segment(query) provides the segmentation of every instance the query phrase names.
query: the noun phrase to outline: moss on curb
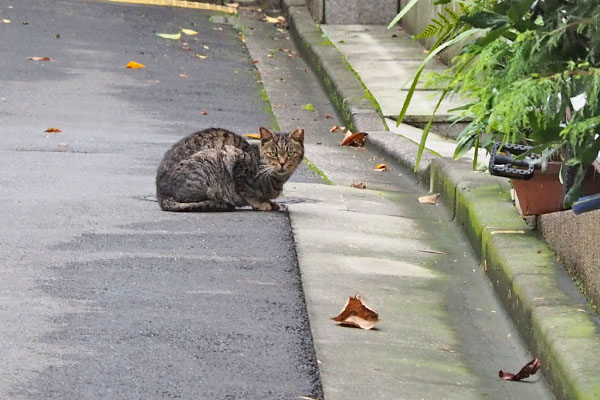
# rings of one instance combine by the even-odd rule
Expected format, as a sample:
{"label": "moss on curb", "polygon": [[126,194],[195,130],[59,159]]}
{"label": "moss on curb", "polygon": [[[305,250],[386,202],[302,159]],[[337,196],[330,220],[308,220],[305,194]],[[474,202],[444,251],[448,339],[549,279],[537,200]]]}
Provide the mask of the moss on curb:
{"label": "moss on curb", "polygon": [[321,170],[311,161],[307,158],[305,156],[304,161],[310,170],[311,170],[321,177],[326,184],[330,185],[334,185],[334,183],[327,177],[325,173]]}

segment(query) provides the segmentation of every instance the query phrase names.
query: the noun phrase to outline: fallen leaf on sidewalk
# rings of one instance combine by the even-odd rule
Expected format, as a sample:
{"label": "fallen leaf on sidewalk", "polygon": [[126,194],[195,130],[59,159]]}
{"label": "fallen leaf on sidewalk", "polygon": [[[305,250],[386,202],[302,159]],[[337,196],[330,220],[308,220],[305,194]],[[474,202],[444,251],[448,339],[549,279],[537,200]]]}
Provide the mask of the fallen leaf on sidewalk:
{"label": "fallen leaf on sidewalk", "polygon": [[51,133],[58,133],[63,131],[61,130],[60,129],[51,127],[51,128],[46,129],[44,132]]}
{"label": "fallen leaf on sidewalk", "polygon": [[363,132],[359,132],[353,133],[351,131],[347,132],[344,138],[340,144],[342,146],[363,147],[368,134]]}
{"label": "fallen leaf on sidewalk", "polygon": [[181,37],[181,32],[179,32],[174,34],[164,33],[156,33],[156,35],[162,38],[173,40],[179,40]]}
{"label": "fallen leaf on sidewalk", "polygon": [[373,328],[379,320],[378,313],[367,306],[363,301],[359,294],[357,294],[353,297],[349,297],[343,309],[338,316],[331,318],[333,320],[340,323],[343,326],[352,326],[361,328],[367,330],[369,330]]}
{"label": "fallen leaf on sidewalk", "polygon": [[418,198],[419,203],[423,204],[427,204],[436,205],[437,201],[437,199],[441,196],[440,193],[436,193],[431,195],[422,196]]}
{"label": "fallen leaf on sidewalk", "polygon": [[67,147],[68,147],[68,143],[64,142],[60,142],[58,145],[58,147],[64,147],[62,148]]}
{"label": "fallen leaf on sidewalk", "polygon": [[140,63],[138,63],[134,61],[130,61],[126,66],[126,68],[135,69],[145,68],[145,65]]}
{"label": "fallen leaf on sidewalk", "polygon": [[51,58],[49,57],[30,57],[27,59],[34,61],[51,61]]}
{"label": "fallen leaf on sidewalk", "polygon": [[206,115],[209,113],[205,110],[202,110],[200,114],[202,115]]}
{"label": "fallen leaf on sidewalk", "polygon": [[350,185],[352,188],[365,189],[366,189],[366,186],[364,182],[354,182]]}
{"label": "fallen leaf on sidewalk", "polygon": [[199,53],[195,53],[195,56],[196,58],[205,59],[208,57]]}
{"label": "fallen leaf on sidewalk", "polygon": [[333,133],[340,129],[341,128],[337,125],[334,125],[331,129],[330,127],[330,132]]}
{"label": "fallen leaf on sidewalk", "polygon": [[183,32],[185,34],[190,36],[198,34],[198,32],[194,30],[188,29],[182,29],[181,32]]}
{"label": "fallen leaf on sidewalk", "polygon": [[387,165],[385,164],[378,164],[376,168],[373,170],[376,171],[381,172],[388,171]]}
{"label": "fallen leaf on sidewalk", "polygon": [[260,134],[252,133],[248,133],[243,135],[244,136],[248,138],[255,139],[260,139]]}
{"label": "fallen leaf on sidewalk", "polygon": [[444,255],[448,253],[446,253],[441,251],[431,250],[418,249],[417,251],[425,253],[437,254]]}
{"label": "fallen leaf on sidewalk", "polygon": [[499,377],[504,380],[516,381],[520,381],[534,374],[538,371],[541,366],[541,362],[537,357],[524,366],[520,371],[516,374],[509,373],[502,370],[499,371]]}
{"label": "fallen leaf on sidewalk", "polygon": [[186,74],[179,74],[179,77],[182,78],[188,78],[188,75]]}
{"label": "fallen leaf on sidewalk", "polygon": [[314,111],[312,112],[316,111],[313,105],[309,103],[304,105],[303,104],[302,109],[309,111]]}
{"label": "fallen leaf on sidewalk", "polygon": [[190,49],[189,44],[185,42],[183,43],[182,44],[181,49],[184,51],[189,51]]}
{"label": "fallen leaf on sidewalk", "polygon": [[10,21],[12,20],[7,19],[3,19],[2,22],[7,24],[12,22]]}

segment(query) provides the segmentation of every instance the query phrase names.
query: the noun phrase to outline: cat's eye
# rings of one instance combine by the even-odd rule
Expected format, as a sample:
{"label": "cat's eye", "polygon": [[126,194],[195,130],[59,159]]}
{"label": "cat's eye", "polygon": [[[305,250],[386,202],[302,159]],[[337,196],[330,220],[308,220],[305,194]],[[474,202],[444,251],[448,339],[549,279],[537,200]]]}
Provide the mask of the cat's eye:
{"label": "cat's eye", "polygon": [[276,157],[277,153],[274,151],[270,151],[266,153],[268,154],[267,155],[270,157]]}
{"label": "cat's eye", "polygon": [[287,155],[289,156],[287,157],[292,157],[296,155],[296,152],[294,151],[288,151]]}

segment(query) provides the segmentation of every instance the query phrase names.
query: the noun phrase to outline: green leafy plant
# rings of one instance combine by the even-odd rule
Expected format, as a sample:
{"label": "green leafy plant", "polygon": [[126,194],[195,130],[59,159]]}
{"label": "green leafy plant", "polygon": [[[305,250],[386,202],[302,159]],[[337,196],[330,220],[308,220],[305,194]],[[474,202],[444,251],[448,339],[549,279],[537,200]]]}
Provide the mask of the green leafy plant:
{"label": "green leafy plant", "polygon": [[[443,87],[434,115],[443,99],[450,94],[460,95],[468,104],[455,110],[457,119],[468,117],[471,121],[458,137],[455,157],[459,157],[471,148],[481,145],[489,149],[494,140],[506,143],[522,143],[534,146],[533,152],[542,153],[542,160],[558,155],[564,162],[564,169],[572,172],[572,184],[563,201],[564,207],[568,207],[582,194],[582,185],[586,172],[598,155],[600,147],[600,68],[600,4],[597,0],[470,0],[460,2],[461,15],[456,18],[437,19],[418,36],[423,36],[442,31],[442,35],[416,73],[398,122],[402,121],[423,68],[436,53],[452,44],[461,43],[461,52],[445,72],[429,75],[428,83]],[[420,159],[433,118],[433,114],[423,132],[418,157]],[[410,2],[392,22],[396,23],[418,0]],[[448,3],[444,0],[436,3]]]}

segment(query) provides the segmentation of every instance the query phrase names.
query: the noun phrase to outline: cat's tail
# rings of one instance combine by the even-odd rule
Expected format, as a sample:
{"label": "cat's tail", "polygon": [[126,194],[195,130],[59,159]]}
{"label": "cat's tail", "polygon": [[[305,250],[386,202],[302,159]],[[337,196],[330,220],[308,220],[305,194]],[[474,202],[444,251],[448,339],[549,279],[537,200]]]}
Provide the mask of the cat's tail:
{"label": "cat's tail", "polygon": [[170,198],[159,198],[159,205],[163,211],[180,212],[223,212],[235,210],[235,207],[229,204],[221,202],[216,202],[211,200],[207,200],[199,202],[185,203],[178,202],[169,197]]}

